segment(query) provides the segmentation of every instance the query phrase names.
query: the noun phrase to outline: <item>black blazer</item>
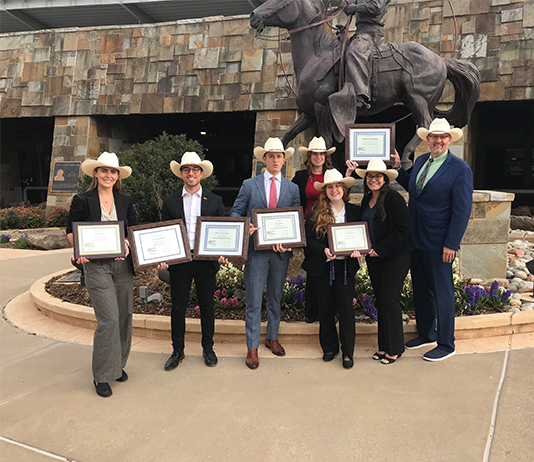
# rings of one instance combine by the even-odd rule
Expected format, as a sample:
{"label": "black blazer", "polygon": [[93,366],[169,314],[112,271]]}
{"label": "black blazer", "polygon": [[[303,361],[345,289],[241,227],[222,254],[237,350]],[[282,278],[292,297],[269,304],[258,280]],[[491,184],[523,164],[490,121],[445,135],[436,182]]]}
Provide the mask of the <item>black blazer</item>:
{"label": "black blazer", "polygon": [[[375,237],[377,242],[372,242],[372,247],[380,258],[392,258],[409,253],[414,248],[411,237],[411,220],[409,212],[404,199],[396,190],[389,189],[384,200],[384,205],[386,213],[386,218],[382,222],[376,212],[373,222],[375,229]],[[368,205],[371,198],[371,194],[367,194],[362,200],[360,213],[362,214]],[[362,219],[360,214],[359,220]]]}
{"label": "black blazer", "polygon": [[[327,259],[324,250],[328,245],[328,239],[326,233],[323,239],[319,240],[316,236],[315,229],[316,223],[310,219],[312,213],[311,211],[305,224],[307,243],[307,249],[302,267],[310,276],[318,277],[323,273]],[[360,207],[350,203],[345,203],[345,218],[346,222],[350,222],[359,221],[361,216]],[[359,263],[357,258],[347,258],[347,272],[353,278],[359,269]]]}
{"label": "black blazer", "polygon": [[300,199],[301,205],[304,211],[306,208],[306,196],[305,191],[308,179],[309,179],[309,173],[307,169],[297,171],[291,181],[298,186],[299,190]]}
{"label": "black blazer", "polygon": [[[182,194],[183,188],[180,188],[177,192],[165,198],[162,205],[161,216],[162,221],[182,219],[187,228],[187,224],[184,215],[183,199]],[[225,208],[221,197],[203,189],[202,190],[201,212],[201,216],[216,217],[221,217],[225,215]],[[217,261],[212,261],[217,271],[220,265]]]}
{"label": "black blazer", "polygon": [[[69,216],[66,228],[66,234],[72,233],[72,223],[80,221],[96,222],[101,220],[101,209],[97,187],[84,193],[80,194],[74,196],[70,207]],[[138,220],[131,197],[122,194],[115,191],[113,192],[118,221],[124,221],[125,233],[127,235],[127,227],[138,225]]]}

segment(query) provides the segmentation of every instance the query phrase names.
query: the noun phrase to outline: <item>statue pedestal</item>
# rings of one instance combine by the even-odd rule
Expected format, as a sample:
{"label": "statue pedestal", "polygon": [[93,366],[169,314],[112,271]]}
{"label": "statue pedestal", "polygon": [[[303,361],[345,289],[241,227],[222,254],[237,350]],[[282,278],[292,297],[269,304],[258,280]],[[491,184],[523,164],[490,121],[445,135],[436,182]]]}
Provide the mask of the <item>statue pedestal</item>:
{"label": "statue pedestal", "polygon": [[497,278],[505,278],[507,266],[507,246],[509,238],[510,217],[511,205],[515,195],[511,193],[492,191],[474,190],[473,201],[470,220],[461,244],[459,255],[459,263],[460,273],[463,278],[473,277],[482,279]]}
{"label": "statue pedestal", "polygon": [[[461,278],[478,278],[482,279],[497,278],[506,278],[507,260],[507,247],[509,235],[511,204],[515,197],[513,193],[490,191],[475,190],[473,194],[473,201],[471,214],[468,226],[462,241],[458,257]],[[351,202],[357,204],[361,203],[363,193],[351,193]],[[407,202],[409,194],[404,191],[399,191]]]}

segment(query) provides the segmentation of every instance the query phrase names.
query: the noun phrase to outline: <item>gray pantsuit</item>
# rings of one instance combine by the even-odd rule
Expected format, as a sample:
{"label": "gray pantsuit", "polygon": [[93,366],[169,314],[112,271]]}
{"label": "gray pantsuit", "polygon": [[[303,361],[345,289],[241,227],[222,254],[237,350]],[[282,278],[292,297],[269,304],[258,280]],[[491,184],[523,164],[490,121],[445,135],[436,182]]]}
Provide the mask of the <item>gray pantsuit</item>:
{"label": "gray pantsuit", "polygon": [[132,287],[133,283],[133,273],[127,260],[120,261],[112,260],[95,260],[84,264],[85,281],[87,289],[91,298],[98,324],[94,335],[92,368],[94,381],[98,383],[109,382],[121,377],[130,352],[132,331],[133,295]]}

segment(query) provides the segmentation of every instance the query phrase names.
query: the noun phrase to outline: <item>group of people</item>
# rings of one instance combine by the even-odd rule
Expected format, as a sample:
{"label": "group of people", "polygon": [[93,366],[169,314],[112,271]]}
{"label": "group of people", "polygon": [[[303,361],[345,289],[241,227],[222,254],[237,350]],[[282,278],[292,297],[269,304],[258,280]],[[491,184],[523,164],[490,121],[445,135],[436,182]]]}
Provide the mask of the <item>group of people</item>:
{"label": "group of people", "polygon": [[[251,216],[254,209],[303,206],[307,244],[302,268],[307,272],[306,322],[319,318],[319,338],[324,361],[332,361],[340,351],[343,368],[350,369],[354,365],[355,323],[353,305],[354,279],[359,267],[360,252],[356,250],[346,257],[332,254],[328,246],[327,229],[330,223],[367,221],[372,248],[365,258],[376,298],[378,314],[378,351],[371,357],[383,364],[393,364],[407,349],[438,344],[423,357],[430,361],[438,361],[454,355],[454,294],[452,264],[470,215],[472,195],[471,171],[465,162],[450,153],[449,144],[461,137],[461,130],[450,127],[446,119],[435,119],[428,129],[419,128],[417,134],[429,144],[430,152],[418,157],[410,174],[401,167],[398,155],[394,154],[392,169],[379,159],[371,160],[366,169],[358,168],[358,163],[347,161],[345,176],[333,167],[330,155],[336,148],[327,148],[322,138],[313,138],[308,147],[298,148],[306,157],[304,170],[298,171],[291,182],[282,175],[282,166],[294,153],[294,148],[285,148],[279,138],[269,138],[264,146],[254,148],[254,156],[267,166],[262,174],[244,181],[230,213],[234,217]],[[112,396],[110,381],[125,381],[129,378],[124,369],[130,352],[133,302],[133,265],[127,248],[126,257],[113,260],[88,260],[82,257],[76,261],[84,267],[86,284],[98,323],[93,344],[93,381],[98,396]],[[245,265],[247,367],[257,370],[263,296],[266,290],[267,327],[265,345],[274,355],[285,356],[285,350],[278,340],[281,295],[292,251],[278,243],[268,250],[255,250],[252,239],[259,228],[251,223],[248,258]],[[218,359],[213,349],[214,323],[214,292],[218,267],[229,262],[222,256],[216,261],[195,260],[175,265],[159,264],[158,269],[169,268],[171,292],[171,331],[173,352],[165,364],[166,372],[175,369],[184,358],[185,316],[192,280],[196,285],[201,317],[203,357],[207,366],[216,366]],[[125,227],[138,224],[131,198],[120,194],[121,180],[131,175],[131,167],[120,166],[116,154],[104,152],[97,160],[88,159],[82,163],[82,171],[93,178],[90,190],[73,198],[67,228],[68,239],[72,242],[72,223],[78,221],[124,221]],[[164,200],[161,212],[162,220],[183,219],[189,242],[195,243],[196,220],[200,216],[224,216],[224,206],[220,197],[201,188],[201,180],[212,175],[213,165],[193,152],[185,152],[179,162],[171,161],[171,171],[184,182],[184,186]],[[411,267],[418,337],[405,343],[399,297],[407,272]],[[349,203],[349,191],[356,181],[354,174],[364,179],[364,196],[360,205]],[[395,178],[409,193],[409,207],[400,194],[388,186]]]}

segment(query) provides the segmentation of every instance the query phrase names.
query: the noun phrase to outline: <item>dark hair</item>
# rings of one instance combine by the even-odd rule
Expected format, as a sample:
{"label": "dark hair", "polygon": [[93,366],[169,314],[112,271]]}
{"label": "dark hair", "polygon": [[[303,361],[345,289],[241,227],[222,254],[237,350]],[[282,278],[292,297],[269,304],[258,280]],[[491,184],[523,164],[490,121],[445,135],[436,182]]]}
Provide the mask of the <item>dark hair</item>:
{"label": "dark hair", "polygon": [[[325,162],[323,165],[323,174],[328,170],[334,168],[334,166],[332,162],[330,154],[329,154],[325,151],[323,151],[325,156]],[[312,173],[311,154],[315,151],[308,150],[307,155],[307,157],[304,163],[304,165],[308,171],[308,174],[310,178],[312,175]]]}
{"label": "dark hair", "polygon": [[[381,221],[384,221],[387,215],[385,210],[384,203],[385,197],[389,189],[389,177],[383,173],[379,172],[374,173],[381,173],[384,179],[384,183],[380,189],[379,195],[377,201],[377,213]],[[372,193],[367,184],[367,177],[368,173],[366,173],[364,180],[364,197]]]}

